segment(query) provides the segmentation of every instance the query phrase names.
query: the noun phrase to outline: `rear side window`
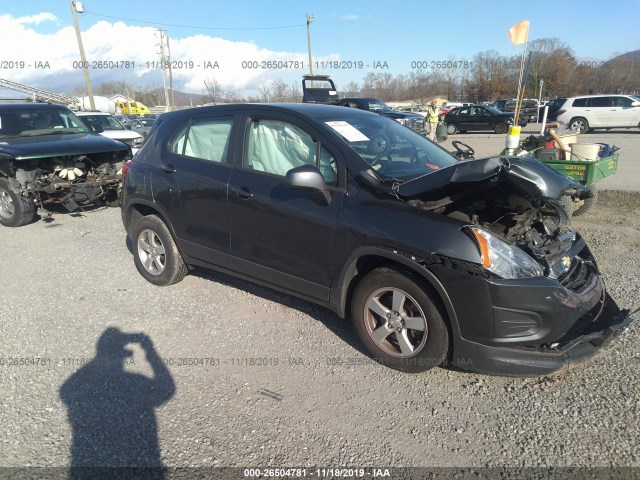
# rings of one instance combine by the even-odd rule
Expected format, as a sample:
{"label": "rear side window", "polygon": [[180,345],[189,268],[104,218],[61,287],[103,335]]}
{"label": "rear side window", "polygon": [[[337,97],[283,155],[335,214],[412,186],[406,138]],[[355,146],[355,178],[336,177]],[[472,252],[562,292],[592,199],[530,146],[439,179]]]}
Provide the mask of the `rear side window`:
{"label": "rear side window", "polygon": [[231,131],[233,123],[233,118],[215,117],[217,118],[194,119],[182,126],[172,140],[170,144],[170,152],[178,154],[218,163],[226,163]]}
{"label": "rear side window", "polygon": [[578,98],[574,100],[572,106],[575,107],[586,107],[587,105],[587,98]]}
{"label": "rear side window", "polygon": [[612,97],[593,97],[595,98],[591,98],[591,106],[594,107],[611,107],[612,105]]}

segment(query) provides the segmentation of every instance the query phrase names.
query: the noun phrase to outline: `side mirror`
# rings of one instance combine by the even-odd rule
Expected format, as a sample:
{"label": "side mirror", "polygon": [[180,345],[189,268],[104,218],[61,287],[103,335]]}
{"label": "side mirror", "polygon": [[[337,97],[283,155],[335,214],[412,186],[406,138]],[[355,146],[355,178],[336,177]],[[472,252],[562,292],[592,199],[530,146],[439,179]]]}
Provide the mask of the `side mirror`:
{"label": "side mirror", "polygon": [[100,124],[96,123],[91,123],[89,126],[90,130],[94,133],[102,133],[104,132],[104,128]]}
{"label": "side mirror", "polygon": [[287,172],[284,183],[287,188],[294,188],[307,190],[312,192],[320,204],[329,205],[331,200],[331,196],[327,185],[320,171],[314,165],[304,165],[292,169]]}
{"label": "side mirror", "polygon": [[129,124],[125,125],[124,124],[125,129],[130,130],[132,129],[131,125]]}
{"label": "side mirror", "polygon": [[640,102],[635,101],[634,102],[633,101],[631,105],[632,107],[636,107],[640,106]]}

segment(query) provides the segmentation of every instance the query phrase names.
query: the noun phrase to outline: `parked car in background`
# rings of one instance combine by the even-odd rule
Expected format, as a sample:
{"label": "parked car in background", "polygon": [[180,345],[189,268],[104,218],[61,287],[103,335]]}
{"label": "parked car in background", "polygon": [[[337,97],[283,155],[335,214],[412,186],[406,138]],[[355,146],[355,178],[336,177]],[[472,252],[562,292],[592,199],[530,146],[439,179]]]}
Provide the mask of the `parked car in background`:
{"label": "parked car in background", "polygon": [[119,122],[125,127],[131,123],[131,121],[126,115],[120,114],[115,114],[114,117]]}
{"label": "parked car in background", "polygon": [[547,121],[556,121],[557,119],[558,113],[560,109],[567,99],[567,97],[560,97],[546,102],[546,105],[542,105],[540,116],[540,120],[542,120],[543,110],[544,106],[548,107],[547,114]]}
{"label": "parked car in background", "polygon": [[[538,101],[534,99],[523,99],[520,108],[520,113],[519,118],[524,118],[528,122],[538,122],[538,112],[539,110]],[[506,113],[515,113],[517,106],[517,99],[500,99],[493,103],[492,106]]]}
{"label": "parked car in background", "polygon": [[592,95],[567,98],[560,108],[557,115],[557,121],[565,122],[570,130],[578,133],[600,128],[610,129],[615,128],[640,128],[640,96],[632,95]]}
{"label": "parked car in background", "polygon": [[[514,115],[511,113],[505,113],[491,106],[476,105],[474,106],[460,107],[452,110],[444,116],[444,121],[447,125],[447,131],[450,136],[458,132],[463,133],[470,131],[493,131],[499,134],[503,134],[507,132],[509,126],[513,124],[513,119]],[[527,120],[522,118],[518,121],[520,126],[527,126]]]}
{"label": "parked car in background", "polygon": [[[127,129],[112,115],[107,113],[95,111],[81,111],[76,113],[79,118],[84,122],[86,126],[100,134],[107,137],[126,143],[132,148],[134,155],[142,145],[144,141],[143,137],[140,133]],[[95,129],[96,125],[100,127],[101,131],[97,132]]]}
{"label": "parked car in background", "polygon": [[[586,241],[573,230],[561,205],[555,200],[568,191],[586,193],[585,187],[530,157],[496,157],[460,162],[442,148],[391,119],[354,108],[302,103],[226,105],[183,110],[163,115],[136,157],[123,168],[122,220],[131,242],[136,269],[147,281],[160,287],[181,281],[191,265],[222,270],[331,308],[341,317],[349,317],[369,354],[381,363],[405,372],[421,372],[449,359],[452,364],[477,371],[515,375],[543,375],[594,355],[633,320],[608,295]],[[371,133],[381,131],[399,140],[383,155],[371,148]],[[180,295],[171,289],[162,295]]]}
{"label": "parked car in background", "polygon": [[344,98],[339,101],[339,105],[345,107],[355,108],[376,113],[392,119],[403,125],[404,125],[421,134],[425,132],[424,123],[425,117],[424,115],[408,112],[402,112],[393,109],[380,100],[373,98]]}
{"label": "parked car in background", "polygon": [[[52,204],[61,204],[70,211],[98,202],[117,203],[118,186],[121,178],[121,168],[132,155],[128,145],[92,133],[84,123],[66,107],[50,104],[30,103],[0,105],[0,224],[10,227],[18,227],[32,222],[36,216],[37,208]],[[40,213],[47,216],[46,209]]]}
{"label": "parked car in background", "polygon": [[140,118],[131,120],[129,126],[125,127],[140,134],[145,138],[149,132],[152,128],[155,121],[154,119],[150,119],[145,117]]}
{"label": "parked car in background", "polygon": [[467,106],[473,105],[472,103],[452,102],[445,102],[439,107],[440,109],[440,114],[442,117],[452,110],[452,109]]}

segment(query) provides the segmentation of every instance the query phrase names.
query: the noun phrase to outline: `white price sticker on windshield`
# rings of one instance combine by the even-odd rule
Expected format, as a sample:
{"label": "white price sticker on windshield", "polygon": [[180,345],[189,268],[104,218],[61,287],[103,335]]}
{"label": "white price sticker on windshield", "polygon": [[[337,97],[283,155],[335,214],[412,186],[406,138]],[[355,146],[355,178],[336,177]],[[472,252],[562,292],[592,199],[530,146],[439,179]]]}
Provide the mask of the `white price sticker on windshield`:
{"label": "white price sticker on windshield", "polygon": [[331,121],[325,123],[334,130],[345,138],[348,142],[369,141],[369,138],[346,121]]}

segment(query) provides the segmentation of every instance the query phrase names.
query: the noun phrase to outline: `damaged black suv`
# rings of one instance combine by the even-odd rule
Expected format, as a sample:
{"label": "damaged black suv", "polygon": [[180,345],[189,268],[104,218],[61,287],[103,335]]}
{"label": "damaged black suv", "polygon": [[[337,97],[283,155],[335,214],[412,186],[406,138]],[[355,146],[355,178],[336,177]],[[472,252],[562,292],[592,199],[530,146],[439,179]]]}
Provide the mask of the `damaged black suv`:
{"label": "damaged black suv", "polygon": [[72,111],[60,105],[34,103],[30,104],[10,104],[0,105],[0,224],[10,227],[22,226],[34,220],[38,208],[46,216],[46,206],[55,203],[62,204],[70,211],[100,201],[117,205],[122,165],[132,156],[129,145],[90,132]]}
{"label": "damaged black suv", "polygon": [[[467,369],[496,374],[543,375],[592,356],[631,322],[628,311],[621,311],[606,291],[594,259],[584,239],[574,231],[557,199],[563,195],[582,195],[580,185],[531,158],[499,157],[459,162],[445,150],[389,118],[364,111],[324,105],[282,104],[274,105],[231,105],[185,110],[164,115],[158,121],[140,152],[123,170],[122,218],[133,247],[135,266],[153,284],[164,286],[180,281],[192,266],[221,270],[321,304],[350,319],[371,356],[385,365],[407,372],[424,371],[446,360]],[[382,133],[397,140],[382,154],[371,148],[371,140]]]}

